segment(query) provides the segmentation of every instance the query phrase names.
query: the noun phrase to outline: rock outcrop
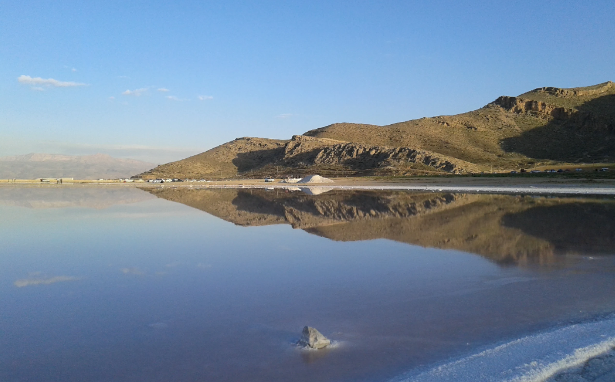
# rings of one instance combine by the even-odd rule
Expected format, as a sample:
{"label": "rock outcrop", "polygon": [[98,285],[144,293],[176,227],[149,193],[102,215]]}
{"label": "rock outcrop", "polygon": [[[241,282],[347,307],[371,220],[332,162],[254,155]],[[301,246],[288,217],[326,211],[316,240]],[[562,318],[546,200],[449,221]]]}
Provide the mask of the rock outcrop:
{"label": "rock outcrop", "polygon": [[576,112],[574,109],[570,108],[559,107],[540,101],[526,99],[517,97],[501,96],[493,102],[493,104],[499,106],[508,111],[519,114],[520,113],[533,113],[540,116],[551,117],[558,119],[567,119],[572,117]]}
{"label": "rock outcrop", "polygon": [[545,87],[534,89],[533,92],[540,92],[549,94],[558,97],[577,97],[599,95],[606,93],[613,89],[615,85],[611,80],[606,82],[592,86],[577,88],[564,89],[555,87]]}
{"label": "rock outcrop", "polygon": [[321,349],[326,347],[330,345],[331,341],[323,335],[316,329],[311,327],[305,326],[302,332],[302,336],[298,342],[299,345],[310,349]]}
{"label": "rock outcrop", "polygon": [[611,132],[615,131],[615,121],[607,119],[590,112],[577,110],[577,109],[556,106],[542,101],[530,100],[518,97],[514,97],[500,96],[493,104],[501,107],[509,112],[520,114],[529,114],[535,117],[542,118],[549,120],[554,120],[572,125],[577,128],[603,130],[607,132]]}
{"label": "rock outcrop", "polygon": [[357,171],[372,169],[397,168],[407,166],[411,164],[419,164],[428,167],[432,170],[453,173],[464,173],[477,167],[464,161],[424,150],[417,150],[407,147],[370,146],[358,143],[342,142],[332,140],[296,135],[286,144],[285,155],[280,164],[290,167],[308,167],[321,165],[338,166]]}

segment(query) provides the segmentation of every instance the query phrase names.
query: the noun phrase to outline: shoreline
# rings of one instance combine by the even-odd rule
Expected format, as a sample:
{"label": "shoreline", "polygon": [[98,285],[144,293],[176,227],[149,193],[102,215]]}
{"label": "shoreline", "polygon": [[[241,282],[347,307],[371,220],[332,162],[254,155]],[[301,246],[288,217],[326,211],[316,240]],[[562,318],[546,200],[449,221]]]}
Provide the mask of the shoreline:
{"label": "shoreline", "polygon": [[469,186],[423,186],[401,185],[396,186],[380,185],[362,185],[348,186],[340,185],[300,184],[278,185],[201,185],[197,186],[189,185],[150,185],[146,185],[153,188],[173,187],[178,188],[207,189],[272,189],[300,191],[302,189],[317,189],[321,193],[337,190],[393,191],[434,192],[463,193],[506,194],[526,194],[549,195],[604,195],[606,196],[615,195],[615,188],[611,187],[539,187],[535,186],[517,187]]}
{"label": "shoreline", "polygon": [[302,189],[315,190],[319,193],[338,190],[395,191],[430,192],[505,194],[566,195],[578,195],[615,196],[615,180],[608,179],[604,180],[553,179],[543,178],[530,179],[526,178],[449,178],[433,177],[429,178],[399,179],[386,180],[363,178],[332,178],[333,183],[283,183],[278,180],[274,182],[266,182],[262,179],[225,180],[221,181],[153,183],[145,182],[111,182],[86,180],[82,181],[78,180],[56,184],[33,181],[8,182],[0,180],[0,187],[67,187],[76,186],[99,187],[131,187],[160,188],[164,187],[210,189],[272,189],[298,191]]}
{"label": "shoreline", "polygon": [[615,333],[613,329],[614,315],[553,327],[502,342],[480,347],[460,358],[454,357],[421,370],[410,371],[390,380],[390,382],[427,382],[472,381],[541,382],[615,382]]}

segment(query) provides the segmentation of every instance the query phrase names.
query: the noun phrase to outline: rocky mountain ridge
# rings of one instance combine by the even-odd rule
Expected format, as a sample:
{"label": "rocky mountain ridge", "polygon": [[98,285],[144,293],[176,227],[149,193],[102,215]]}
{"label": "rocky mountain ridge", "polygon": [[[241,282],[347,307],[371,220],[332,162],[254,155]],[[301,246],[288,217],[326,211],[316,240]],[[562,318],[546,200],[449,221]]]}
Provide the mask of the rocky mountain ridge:
{"label": "rocky mountain ridge", "polygon": [[239,138],[193,157],[159,166],[138,176],[144,178],[170,177],[191,178],[219,178],[239,176],[261,176],[265,174],[304,174],[317,172],[328,175],[382,174],[400,175],[477,172],[493,168],[503,170],[517,169],[542,163],[594,163],[615,162],[615,84],[609,81],[595,86],[566,89],[548,87],[538,88],[517,97],[502,96],[480,109],[458,115],[424,118],[383,126],[365,124],[337,123],[296,135],[289,140],[276,140],[261,138]]}

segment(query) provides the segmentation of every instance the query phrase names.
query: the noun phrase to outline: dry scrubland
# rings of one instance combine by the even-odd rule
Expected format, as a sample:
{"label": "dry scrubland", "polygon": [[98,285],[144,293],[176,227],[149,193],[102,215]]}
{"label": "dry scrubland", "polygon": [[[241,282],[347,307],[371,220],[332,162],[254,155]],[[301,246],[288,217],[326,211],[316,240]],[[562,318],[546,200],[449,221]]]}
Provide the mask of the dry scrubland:
{"label": "dry scrubland", "polygon": [[459,115],[424,118],[383,126],[348,123],[337,123],[294,136],[289,140],[277,140],[262,138],[239,138],[193,157],[159,166],[139,175],[145,179],[162,178],[225,178],[241,176],[250,177],[273,175],[318,173],[329,176],[382,175],[402,176],[407,175],[465,174],[486,171],[508,171],[523,168],[575,168],[583,163],[598,164],[615,162],[615,84],[609,82],[589,87],[566,89],[548,87],[536,89],[516,97],[503,96],[480,109]]}

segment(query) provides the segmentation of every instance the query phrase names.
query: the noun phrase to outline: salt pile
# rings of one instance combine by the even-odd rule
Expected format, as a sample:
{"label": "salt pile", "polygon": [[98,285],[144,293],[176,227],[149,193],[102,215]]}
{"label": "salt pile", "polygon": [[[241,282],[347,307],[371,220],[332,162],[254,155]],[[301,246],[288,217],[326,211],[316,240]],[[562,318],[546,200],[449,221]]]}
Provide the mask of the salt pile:
{"label": "salt pile", "polygon": [[332,188],[328,187],[301,187],[300,190],[301,191],[306,194],[311,195],[319,195],[332,190]]}
{"label": "salt pile", "polygon": [[323,177],[319,175],[310,175],[305,177],[297,183],[303,183],[301,184],[310,183],[333,183],[333,180]]}
{"label": "salt pile", "polygon": [[302,179],[300,178],[286,178],[281,181],[281,183],[297,183]]}

